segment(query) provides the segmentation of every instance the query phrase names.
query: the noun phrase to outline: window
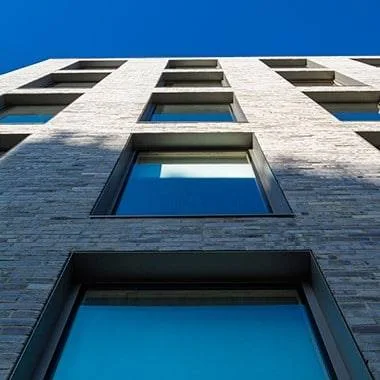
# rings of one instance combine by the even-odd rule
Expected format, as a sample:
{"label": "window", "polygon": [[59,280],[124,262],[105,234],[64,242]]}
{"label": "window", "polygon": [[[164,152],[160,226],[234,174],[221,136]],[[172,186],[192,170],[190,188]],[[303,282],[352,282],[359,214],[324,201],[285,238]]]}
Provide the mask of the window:
{"label": "window", "polygon": [[380,121],[379,105],[380,97],[380,92],[369,90],[364,91],[350,91],[328,92],[321,91],[309,92],[310,91],[304,93],[324,108],[339,120],[342,121],[358,121],[362,122],[371,121]]}
{"label": "window", "polygon": [[[172,380],[215,379],[316,379],[330,379],[330,363],[324,359],[325,355],[324,349],[316,333],[307,308],[296,289],[286,289],[218,290],[166,289],[127,290],[123,289],[111,290],[86,290],[72,323],[70,331],[52,376],[53,380],[85,378],[100,378],[106,379],[126,378],[148,380],[155,378]],[[277,365],[272,365],[274,357]]]}
{"label": "window", "polygon": [[262,62],[271,68],[321,68],[325,66],[323,66],[312,61],[308,59],[302,58],[277,58],[275,59],[261,59]]}
{"label": "window", "polygon": [[197,92],[190,93],[182,92],[180,93],[154,93],[151,98],[142,115],[139,121],[158,122],[237,122],[246,122],[245,117],[233,93],[222,92],[224,93],[208,92],[203,93]]}
{"label": "window", "polygon": [[156,104],[153,109],[150,121],[155,122],[231,122],[235,121],[232,110],[229,104]]}
{"label": "window", "polygon": [[380,67],[380,58],[355,58],[354,60],[376,67]]}
{"label": "window", "polygon": [[0,103],[2,106],[0,109],[0,124],[43,124],[47,122],[66,107],[69,104],[79,97],[83,93],[57,94],[42,94],[18,93],[16,94],[6,94],[0,98]]}
{"label": "window", "polygon": [[1,110],[0,117],[0,124],[43,124],[49,121],[56,114],[61,111],[65,107],[61,106],[53,106],[49,105],[41,106],[26,106],[11,106]]}
{"label": "window", "polygon": [[338,119],[341,121],[380,121],[380,110],[378,104],[361,104],[349,103],[335,104],[331,103],[329,104],[324,104],[323,106]]}
{"label": "window", "polygon": [[51,87],[58,88],[90,88],[94,86],[99,82],[105,78],[110,73],[94,72],[86,72],[74,73],[56,72],[58,73],[53,73],[33,81],[21,87],[22,88],[47,88]]}
{"label": "window", "polygon": [[72,252],[33,331],[10,378],[16,379],[42,378],[65,379],[101,378],[105,380],[118,378],[145,379],[236,379],[311,379],[346,378],[370,380],[371,376],[319,267],[311,252],[276,251],[222,252],[197,251],[185,252],[113,252]]}
{"label": "window", "polygon": [[10,150],[15,147],[25,139],[25,138],[29,136],[25,134],[0,134],[0,158],[4,155]]}
{"label": "window", "polygon": [[380,150],[380,132],[365,131],[361,132],[355,132],[369,143],[379,150]]}
{"label": "window", "polygon": [[169,60],[166,68],[169,69],[210,69],[208,68],[214,69],[220,67],[218,61],[214,59],[189,59],[180,59],[178,60]]}
{"label": "window", "polygon": [[161,76],[159,81],[156,87],[229,87],[228,83],[222,71],[206,71],[208,72],[200,71],[196,71],[192,72],[190,71],[188,72],[164,72]]}
{"label": "window", "polygon": [[363,86],[364,84],[334,71],[330,70],[319,69],[307,70],[288,70],[283,69],[275,71],[295,86]]}
{"label": "window", "polygon": [[128,61],[124,60],[80,60],[63,68],[62,70],[113,70],[118,68],[122,65]]}
{"label": "window", "polygon": [[254,171],[247,152],[161,152],[139,153],[115,210],[115,215],[137,215],[176,216],[187,215],[191,216],[202,215],[216,215],[268,213],[269,210]]}
{"label": "window", "polygon": [[137,217],[189,217],[230,215],[235,216],[263,216],[274,215],[291,216],[291,211],[283,194],[274,178],[255,138],[251,133],[195,134],[170,134],[136,134],[131,137],[121,155],[107,183],[92,212],[92,216]]}

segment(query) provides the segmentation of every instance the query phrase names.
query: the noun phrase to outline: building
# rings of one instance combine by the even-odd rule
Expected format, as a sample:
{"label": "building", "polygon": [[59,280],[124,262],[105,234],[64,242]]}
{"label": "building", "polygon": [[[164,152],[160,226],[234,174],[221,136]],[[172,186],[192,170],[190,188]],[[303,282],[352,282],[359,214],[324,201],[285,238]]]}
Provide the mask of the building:
{"label": "building", "polygon": [[[0,116],[0,227],[0,378],[29,379],[55,373],[54,379],[74,378],[72,374],[56,373],[63,364],[58,348],[72,320],[84,287],[90,288],[81,302],[87,305],[178,305],[224,305],[228,311],[243,310],[238,318],[242,336],[256,337],[250,322],[252,305],[292,305],[298,314],[267,313],[262,319],[282,324],[297,337],[319,341],[318,353],[294,357],[301,348],[280,345],[293,339],[282,330],[275,335],[266,355],[262,341],[254,352],[264,356],[251,367],[247,367],[247,354],[252,354],[249,342],[225,336],[211,348],[216,357],[197,357],[198,372],[206,378],[242,378],[242,372],[259,379],[270,369],[272,378],[321,378],[333,372],[339,378],[380,378],[380,290],[379,268],[380,206],[379,179],[380,157],[380,57],[248,58],[52,59],[0,76],[1,111]],[[158,363],[143,357],[139,363],[140,380],[162,370]],[[156,350],[163,355],[177,344],[163,334]],[[184,378],[181,352],[171,368],[176,379]],[[83,359],[99,372],[95,363],[110,359],[101,357]],[[300,307],[310,312],[307,322],[298,320]],[[113,378],[112,365],[103,373],[98,378]],[[147,339],[143,325],[136,326],[137,334]],[[80,330],[94,333],[86,319]],[[171,314],[156,317],[176,323]],[[292,320],[301,331],[288,329]],[[165,371],[168,358],[159,358]],[[65,359],[76,371],[69,353]],[[221,331],[229,331],[230,325],[221,325]],[[281,346],[281,352],[271,352],[274,346]],[[129,356],[135,350],[123,346]],[[304,324],[314,325],[312,334]]]}

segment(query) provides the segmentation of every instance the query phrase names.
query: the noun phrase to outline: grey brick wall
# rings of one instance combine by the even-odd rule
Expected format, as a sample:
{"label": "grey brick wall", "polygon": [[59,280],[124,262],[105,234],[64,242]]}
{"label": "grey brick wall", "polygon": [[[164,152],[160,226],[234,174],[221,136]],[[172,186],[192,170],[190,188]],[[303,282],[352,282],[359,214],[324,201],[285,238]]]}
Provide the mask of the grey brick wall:
{"label": "grey brick wall", "polygon": [[[23,143],[0,159],[0,378],[6,378],[14,365],[53,286],[70,250],[250,250],[312,249],[315,254],[340,307],[375,378],[380,378],[380,279],[379,275],[380,203],[379,183],[380,152],[354,132],[360,130],[380,131],[380,123],[341,123],[257,58],[220,58],[219,62],[249,122],[241,124],[225,123],[150,124],[136,122],[167,63],[167,59],[132,59],[83,95],[47,124],[36,126],[0,126],[0,133],[31,133]],[[295,218],[222,218],[98,220],[89,218],[89,214],[131,132],[167,132],[254,131],[267,158],[295,214]],[[313,61],[335,70],[380,91],[380,69],[342,57],[312,57]],[[21,92],[18,87],[75,61],[66,59],[47,61],[0,76],[0,93]],[[177,87],[161,91],[181,91]],[[45,89],[38,92],[49,92],[53,89]]]}

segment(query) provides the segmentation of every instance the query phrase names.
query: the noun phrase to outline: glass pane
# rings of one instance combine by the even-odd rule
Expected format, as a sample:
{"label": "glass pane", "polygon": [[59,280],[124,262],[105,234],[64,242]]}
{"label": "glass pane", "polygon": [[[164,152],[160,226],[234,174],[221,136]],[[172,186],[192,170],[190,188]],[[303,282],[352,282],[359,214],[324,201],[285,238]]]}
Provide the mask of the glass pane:
{"label": "glass pane", "polygon": [[0,124],[40,124],[45,123],[48,121],[64,108],[66,106],[44,105],[37,105],[33,106],[29,105],[23,106],[14,106],[8,107],[4,109],[0,113]]}
{"label": "glass pane", "polygon": [[161,153],[139,154],[124,188],[115,211],[115,215],[140,215],[175,216],[186,215],[190,216],[203,215],[241,215],[263,213],[269,213],[270,211],[256,179],[254,170],[245,152],[214,152],[198,153],[192,152],[184,153]]}
{"label": "glass pane", "polygon": [[45,123],[51,119],[54,115],[50,114],[7,114],[9,115],[0,116],[0,123],[3,124],[41,124]]}
{"label": "glass pane", "polygon": [[331,378],[305,306],[291,293],[287,296],[283,290],[272,296],[259,295],[248,297],[239,290],[236,295],[229,290],[227,296],[218,297],[214,292],[207,299],[207,291],[198,292],[198,297],[187,290],[182,296],[176,292],[174,297],[166,296],[162,290],[156,300],[154,294],[144,295],[143,291],[114,295],[110,292],[90,294],[79,307],[53,376],[53,380],[100,379],[127,379],[150,380],[154,379],[177,380],[206,380],[299,379],[318,380]]}
{"label": "glass pane", "polygon": [[165,81],[164,86],[167,87],[221,87],[222,85],[221,81],[220,80],[210,81],[204,80],[202,81]]}
{"label": "glass pane", "polygon": [[229,104],[157,104],[151,117],[151,121],[156,122],[200,122],[204,121],[217,122],[223,122],[234,121],[234,119],[231,108]]}
{"label": "glass pane", "polygon": [[379,111],[373,110],[375,111],[362,111],[364,112],[356,111],[347,111],[333,112],[333,115],[338,119],[342,121],[380,121],[380,115]]}

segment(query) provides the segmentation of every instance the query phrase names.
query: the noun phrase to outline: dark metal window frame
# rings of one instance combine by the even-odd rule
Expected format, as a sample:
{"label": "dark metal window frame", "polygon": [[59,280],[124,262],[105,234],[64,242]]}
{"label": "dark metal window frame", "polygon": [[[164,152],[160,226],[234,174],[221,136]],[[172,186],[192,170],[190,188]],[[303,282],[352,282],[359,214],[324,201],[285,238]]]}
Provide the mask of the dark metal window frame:
{"label": "dark metal window frame", "polygon": [[182,91],[180,92],[154,92],[151,96],[138,119],[138,123],[144,123],[155,124],[155,121],[151,121],[151,117],[155,109],[156,105],[161,104],[209,104],[228,104],[231,109],[232,115],[234,119],[233,121],[224,121],[218,122],[214,121],[174,121],[160,122],[161,125],[166,123],[171,124],[175,123],[179,124],[216,123],[244,123],[248,122],[233,92],[223,92],[201,91],[203,92],[195,91]]}
{"label": "dark metal window frame", "polygon": [[216,69],[220,68],[220,65],[217,59],[173,59],[169,60],[165,68],[168,69]]}
{"label": "dark metal window frame", "polygon": [[81,291],[85,287],[110,287],[137,286],[142,289],[146,286],[162,285],[177,288],[202,285],[205,290],[217,286],[222,289],[264,286],[284,286],[301,287],[311,313],[337,378],[342,379],[350,378],[371,379],[371,375],[313,254],[309,251],[255,251],[249,252],[233,251],[137,252],[79,252],[71,253],[20,357],[14,368],[10,378],[14,380],[22,379],[41,379],[45,377],[53,360],[70,319],[75,311],[75,306]]}
{"label": "dark metal window frame", "polygon": [[[217,217],[229,216],[236,217],[292,217],[293,213],[266,159],[254,134],[247,132],[227,132],[225,133],[141,133],[131,135],[92,210],[90,216],[104,218],[188,218]],[[139,216],[119,215],[112,215],[132,168],[138,153],[146,151],[206,151],[216,151],[247,151],[253,168],[257,176],[257,181],[272,212],[262,214],[216,215],[183,215],[179,216],[163,215],[143,215]]]}

